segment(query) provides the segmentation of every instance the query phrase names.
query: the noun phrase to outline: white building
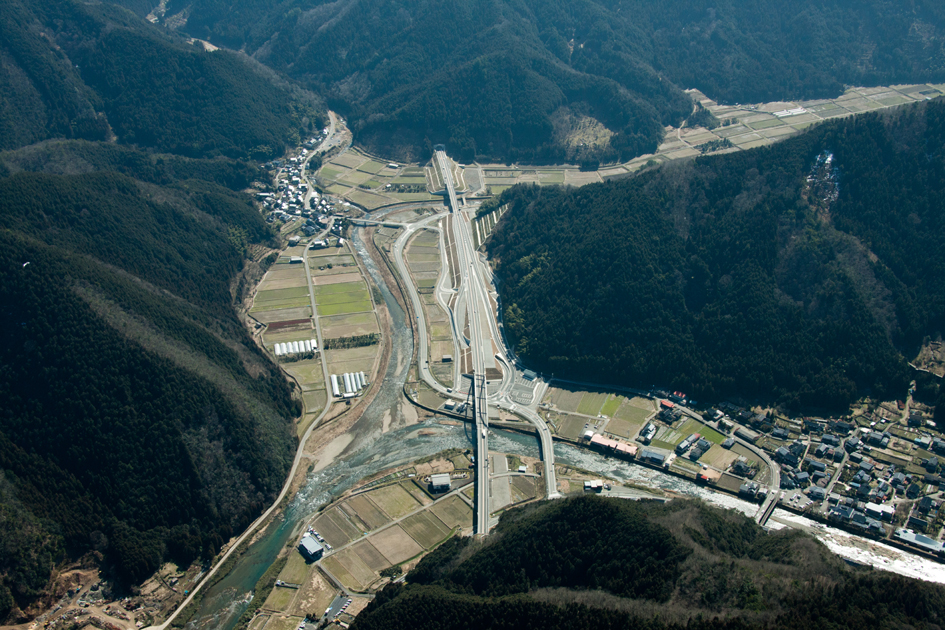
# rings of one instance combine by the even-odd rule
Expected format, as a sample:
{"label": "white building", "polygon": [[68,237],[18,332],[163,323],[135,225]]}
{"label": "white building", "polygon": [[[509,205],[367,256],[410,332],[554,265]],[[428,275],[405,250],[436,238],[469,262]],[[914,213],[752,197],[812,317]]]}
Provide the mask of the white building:
{"label": "white building", "polygon": [[448,492],[451,488],[450,474],[446,473],[432,475],[430,485],[432,493]]}

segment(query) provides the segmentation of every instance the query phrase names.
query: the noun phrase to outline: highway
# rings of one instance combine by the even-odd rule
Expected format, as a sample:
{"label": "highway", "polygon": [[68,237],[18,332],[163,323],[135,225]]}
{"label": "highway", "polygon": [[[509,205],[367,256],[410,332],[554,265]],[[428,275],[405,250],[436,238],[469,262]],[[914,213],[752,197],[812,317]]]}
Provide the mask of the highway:
{"label": "highway", "polygon": [[[491,403],[532,423],[537,429],[544,469],[545,493],[548,498],[558,498],[552,435],[546,423],[535,411],[547,385],[542,382],[536,386],[532,403],[528,406],[517,404],[510,397],[518,369],[505,349],[488,288],[493,285],[491,272],[480,260],[475,250],[470,223],[465,213],[459,211],[448,158],[439,150],[434,158],[447,186],[448,203],[453,210],[452,232],[441,231],[443,269],[436,288],[438,302],[450,316],[457,366],[453,383],[459,384],[459,359],[462,350],[467,344],[471,351],[473,373],[482,375],[476,397],[478,411],[475,425],[477,460],[477,496],[483,497],[482,509],[477,511],[476,532],[488,532],[488,431],[487,403]],[[449,391],[434,377],[429,368],[429,344],[422,302],[411,278],[405,258],[406,245],[417,231],[429,227],[443,218],[441,213],[407,225],[392,246],[392,258],[400,276],[404,279],[417,322],[419,375],[429,386],[441,394],[459,400],[465,400],[465,393]],[[456,248],[459,285],[455,290],[456,299],[451,309],[448,297],[454,293],[448,278],[446,237],[450,237]],[[486,367],[500,367],[503,374],[501,386],[491,393],[485,382]],[[467,320],[469,325],[468,340],[464,333]]]}
{"label": "highway", "polygon": [[[457,252],[457,259],[461,278],[460,297],[465,297],[465,315],[468,320],[469,340],[473,379],[473,407],[476,444],[476,457],[475,506],[474,529],[477,534],[484,535],[489,533],[490,510],[489,505],[490,492],[489,481],[487,386],[486,377],[486,356],[491,356],[492,340],[483,338],[481,317],[488,312],[488,300],[484,293],[481,277],[474,262],[476,255],[468,222],[459,209],[449,162],[444,151],[436,151],[436,159],[447,191],[450,208],[454,215],[452,223]],[[483,348],[488,341],[489,351]],[[426,363],[426,355],[420,360]]]}
{"label": "highway", "polygon": [[[546,497],[550,499],[562,497],[557,489],[557,483],[554,468],[554,460],[553,441],[551,432],[544,420],[534,410],[509,402],[499,403],[499,407],[523,417],[536,427],[541,446],[541,454],[544,467],[544,476]],[[536,396],[536,402],[540,400],[540,396]]]}

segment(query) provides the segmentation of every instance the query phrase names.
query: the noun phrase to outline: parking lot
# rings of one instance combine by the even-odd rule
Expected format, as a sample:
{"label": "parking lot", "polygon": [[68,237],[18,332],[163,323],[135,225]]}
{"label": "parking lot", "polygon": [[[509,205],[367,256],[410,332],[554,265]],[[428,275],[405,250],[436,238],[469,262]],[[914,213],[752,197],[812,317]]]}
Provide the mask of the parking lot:
{"label": "parking lot", "polygon": [[525,379],[520,373],[516,372],[514,378],[514,382],[510,394],[511,399],[517,404],[528,405],[532,403],[536,386],[539,382],[537,379],[533,380]]}

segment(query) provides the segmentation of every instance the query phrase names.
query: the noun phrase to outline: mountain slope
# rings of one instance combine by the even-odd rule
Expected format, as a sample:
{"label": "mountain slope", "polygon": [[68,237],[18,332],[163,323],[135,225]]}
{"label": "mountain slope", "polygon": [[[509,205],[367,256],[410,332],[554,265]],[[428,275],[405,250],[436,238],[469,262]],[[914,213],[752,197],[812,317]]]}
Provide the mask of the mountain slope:
{"label": "mountain slope", "polygon": [[[351,627],[357,630],[416,628],[424,629],[505,628],[792,628],[829,627],[837,629],[919,627],[940,624],[945,587],[890,574],[849,569],[816,541],[796,531],[767,533],[741,514],[711,508],[698,502],[678,500],[663,504],[584,496],[506,512],[496,531],[485,542],[456,537],[423,559],[407,577],[408,585],[390,584],[356,618]],[[531,562],[516,562],[527,548]]]}
{"label": "mountain slope", "polygon": [[[326,96],[337,109],[347,112],[358,141],[380,154],[425,155],[433,143],[446,142],[454,155],[467,162],[477,157],[526,161],[595,158],[622,159],[656,149],[664,124],[678,124],[690,114],[692,105],[679,88],[698,88],[716,100],[750,102],[837,96],[846,84],[884,84],[945,79],[945,14],[939,2],[921,0],[903,5],[880,0],[800,3],[671,0],[657,3],[640,0],[472,0],[460,3],[433,0],[411,3],[388,0],[301,1],[297,0],[168,0],[166,17],[194,36],[248,51],[256,58]],[[586,117],[597,119],[614,134],[600,146],[567,149],[567,139]]]}
{"label": "mountain slope", "polygon": [[499,202],[511,205],[486,247],[497,264],[506,330],[521,356],[537,368],[579,380],[638,384],[671,383],[700,397],[758,396],[788,405],[843,407],[868,387],[880,396],[901,392],[910,377],[900,352],[913,355],[923,336],[941,331],[945,322],[945,257],[941,249],[945,169],[945,101],[826,124],[772,147],[664,167],[630,179],[570,191],[519,187],[505,192]]}
{"label": "mountain slope", "polygon": [[11,0],[0,7],[0,87],[0,149],[18,148],[48,138],[76,138],[106,141],[114,136],[119,142],[197,157],[218,155],[263,158],[281,154],[288,144],[296,144],[301,130],[309,130],[320,124],[321,106],[310,96],[247,58],[227,51],[207,52],[153,26],[129,12],[109,4],[87,4],[71,0],[43,2]]}
{"label": "mountain slope", "polygon": [[[278,494],[294,455],[295,439],[290,420],[299,412],[285,378],[254,343],[232,307],[238,273],[253,270],[244,257],[251,244],[269,245],[272,237],[249,199],[212,180],[239,179],[244,166],[214,162],[201,169],[195,161],[171,157],[143,156],[119,147],[64,143],[0,156],[10,174],[0,179],[0,312],[6,324],[0,332],[0,391],[5,402],[0,411],[0,526],[6,543],[0,547],[0,618],[17,619],[43,592],[54,564],[96,551],[116,577],[131,585],[145,579],[167,558],[183,564],[214,555],[223,542],[246,525]],[[44,151],[75,168],[85,160],[85,172],[69,175],[19,171],[26,164],[42,169]],[[95,162],[124,162],[125,174],[90,166]],[[173,173],[189,165],[208,179],[183,179]]]}

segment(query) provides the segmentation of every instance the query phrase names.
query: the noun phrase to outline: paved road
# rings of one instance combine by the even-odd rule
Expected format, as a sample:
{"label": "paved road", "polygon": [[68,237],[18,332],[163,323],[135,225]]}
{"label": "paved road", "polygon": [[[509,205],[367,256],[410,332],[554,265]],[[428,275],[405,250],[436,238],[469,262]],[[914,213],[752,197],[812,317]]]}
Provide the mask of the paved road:
{"label": "paved road", "polygon": [[393,258],[399,274],[408,290],[409,297],[417,320],[418,336],[418,353],[417,362],[421,378],[434,389],[443,395],[449,395],[446,388],[435,379],[429,370],[428,358],[429,354],[428,348],[429,344],[425,322],[424,310],[417,289],[413,284],[405,259],[404,250],[411,237],[418,231],[441,218],[443,214],[437,214],[405,226],[403,234],[395,241],[392,248]]}
{"label": "paved road", "polygon": [[[486,361],[492,359],[491,365],[499,364],[503,369],[502,385],[490,396],[488,391],[483,392],[487,400],[526,419],[536,427],[540,440],[547,497],[558,498],[551,431],[535,410],[548,384],[538,383],[530,407],[516,405],[509,397],[518,369],[504,348],[493,356],[493,339],[498,347],[503,348],[503,338],[497,324],[496,313],[492,308],[487,287],[494,287],[491,271],[481,261],[475,251],[468,218],[465,213],[453,210],[451,231],[441,231],[443,248],[443,271],[437,287],[438,299],[451,316],[457,363],[463,332],[463,324],[468,314],[470,333],[469,346],[473,351],[473,372],[484,375]],[[442,218],[440,213],[406,226],[404,232],[393,245],[393,257],[399,273],[406,283],[410,284],[410,299],[418,322],[418,365],[421,378],[439,393],[458,399],[464,398],[460,393],[450,392],[434,378],[429,369],[429,344],[421,301],[415,287],[410,282],[410,275],[404,257],[404,250],[408,241],[419,230]],[[455,245],[460,286],[455,289],[457,297],[454,307],[450,310],[448,298],[454,291],[443,287],[447,270],[445,241],[448,237]],[[448,201],[455,210],[458,206],[448,161],[441,151],[435,157],[447,183]],[[480,403],[484,416],[477,423],[477,452],[487,453],[487,439],[482,430],[488,426],[485,403]],[[478,521],[477,531],[488,531],[484,514]],[[481,458],[484,478],[487,458]],[[484,482],[483,495],[488,494],[488,484]],[[458,378],[453,381],[458,388]]]}
{"label": "paved road", "polygon": [[450,208],[453,214],[452,226],[457,252],[457,259],[461,277],[460,296],[465,298],[465,308],[468,324],[470,352],[474,379],[473,388],[473,410],[475,417],[476,455],[476,503],[474,523],[476,533],[482,535],[489,534],[490,504],[488,441],[488,420],[486,371],[487,355],[491,358],[492,340],[483,336],[482,318],[488,311],[488,300],[484,293],[482,279],[474,262],[476,256],[469,224],[459,208],[449,162],[444,151],[437,151],[435,158],[440,168],[440,173],[446,187]]}
{"label": "paved road", "polygon": [[[500,403],[500,407],[508,410],[526,419],[536,427],[541,446],[541,454],[544,467],[544,478],[546,486],[546,497],[551,498],[557,498],[561,496],[557,489],[556,475],[554,469],[554,455],[552,434],[546,423],[536,412],[529,408],[520,406],[510,402]],[[535,405],[540,401],[540,397],[536,397]]]}
{"label": "paved road", "polygon": [[[230,556],[241,544],[252,536],[256,529],[272,515],[287,494],[290,486],[299,468],[304,452],[304,445],[314,430],[318,427],[325,416],[331,404],[331,396],[328,396],[325,406],[306,431],[300,440],[293,463],[280,492],[270,507],[251,524],[235,541],[188,596],[167,619],[164,623],[157,626],[151,626],[144,630],[164,630],[169,627],[178,614],[185,609],[202,589],[204,585],[210,583],[211,579]],[[314,294],[308,262],[307,252],[303,259],[308,281],[310,299],[323,370],[327,383],[328,378],[327,365],[322,336],[315,309]],[[332,113],[332,131],[334,128],[334,119]],[[328,138],[333,137],[331,132]]]}

